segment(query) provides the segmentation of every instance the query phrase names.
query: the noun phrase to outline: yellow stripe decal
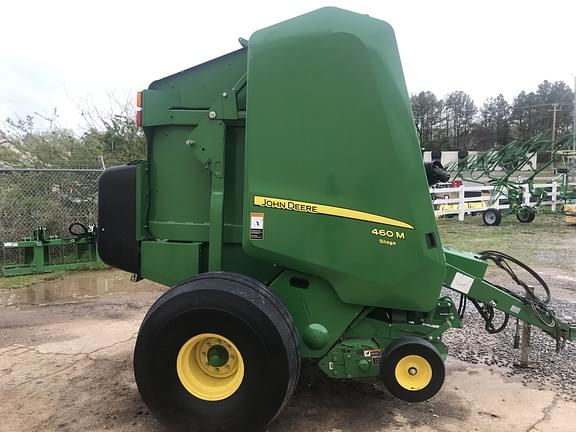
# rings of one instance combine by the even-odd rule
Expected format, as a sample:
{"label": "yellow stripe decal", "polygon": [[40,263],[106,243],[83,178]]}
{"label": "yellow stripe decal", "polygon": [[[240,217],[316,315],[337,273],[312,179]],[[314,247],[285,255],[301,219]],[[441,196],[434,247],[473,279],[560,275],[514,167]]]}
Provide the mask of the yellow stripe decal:
{"label": "yellow stripe decal", "polygon": [[328,215],[388,225],[402,228],[415,229],[412,225],[395,219],[355,210],[313,203],[261,196],[254,196],[254,206],[309,213]]}

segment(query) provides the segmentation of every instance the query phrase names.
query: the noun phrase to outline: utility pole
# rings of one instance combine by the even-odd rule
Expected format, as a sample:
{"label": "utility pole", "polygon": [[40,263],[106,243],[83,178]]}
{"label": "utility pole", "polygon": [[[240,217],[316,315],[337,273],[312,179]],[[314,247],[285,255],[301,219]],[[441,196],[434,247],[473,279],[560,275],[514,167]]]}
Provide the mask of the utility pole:
{"label": "utility pole", "polygon": [[[552,104],[553,108],[552,128],[551,135],[551,141],[554,142],[556,138],[556,120],[558,108],[559,104],[556,102]],[[551,147],[550,152],[550,158],[551,160],[553,156],[553,150]]]}
{"label": "utility pole", "polygon": [[552,131],[552,135],[551,137],[552,141],[555,141],[556,135],[556,117],[558,105],[557,101],[556,103],[553,104],[553,112]]}
{"label": "utility pole", "polygon": [[573,113],[573,131],[572,129],[573,135],[573,150],[576,151],[576,73],[574,76],[574,88],[573,97],[574,95],[573,102],[574,106],[572,107],[574,108]]}

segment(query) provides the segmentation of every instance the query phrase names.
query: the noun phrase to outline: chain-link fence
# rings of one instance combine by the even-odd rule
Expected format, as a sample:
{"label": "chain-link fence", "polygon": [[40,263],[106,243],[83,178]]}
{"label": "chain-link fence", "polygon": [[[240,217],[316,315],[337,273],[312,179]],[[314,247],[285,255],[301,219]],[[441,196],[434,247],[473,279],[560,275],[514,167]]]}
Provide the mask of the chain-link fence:
{"label": "chain-link fence", "polygon": [[47,227],[47,235],[57,235],[61,237],[69,237],[68,226],[74,222],[80,222],[85,225],[97,223],[97,202],[98,180],[102,170],[92,169],[42,169],[2,168],[0,172],[0,242],[15,241],[31,235],[33,230],[39,226]]}

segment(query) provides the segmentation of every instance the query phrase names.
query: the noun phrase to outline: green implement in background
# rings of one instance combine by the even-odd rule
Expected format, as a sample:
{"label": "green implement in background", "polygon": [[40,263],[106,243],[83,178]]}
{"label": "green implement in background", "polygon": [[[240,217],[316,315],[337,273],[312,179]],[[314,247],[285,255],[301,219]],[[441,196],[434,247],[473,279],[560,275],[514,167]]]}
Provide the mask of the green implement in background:
{"label": "green implement in background", "polygon": [[13,276],[37,273],[47,273],[60,270],[78,270],[88,268],[95,265],[102,264],[98,254],[95,236],[93,231],[80,233],[70,238],[62,238],[52,235],[48,236],[45,227],[38,227],[33,231],[32,236],[16,241],[2,243],[2,272],[4,276]]}

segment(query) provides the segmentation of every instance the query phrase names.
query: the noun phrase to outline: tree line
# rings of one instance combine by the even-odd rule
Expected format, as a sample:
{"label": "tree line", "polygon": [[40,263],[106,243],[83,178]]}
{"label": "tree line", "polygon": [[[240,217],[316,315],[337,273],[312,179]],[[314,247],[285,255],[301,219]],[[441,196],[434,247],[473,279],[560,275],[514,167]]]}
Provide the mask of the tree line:
{"label": "tree line", "polygon": [[[513,140],[525,141],[540,133],[548,137],[558,137],[572,132],[573,90],[563,81],[542,81],[534,92],[522,91],[510,102],[501,94],[486,100],[481,106],[477,106],[471,96],[463,91],[455,91],[440,99],[431,91],[425,91],[412,95],[410,99],[421,146],[427,150],[485,150],[506,144]],[[18,120],[8,119],[0,127],[0,167],[67,168],[102,168],[102,161],[108,166],[146,158],[145,134],[134,123],[135,110],[132,104],[114,99],[112,105],[115,110],[102,114],[93,105],[82,113],[86,121],[84,131],[79,133],[57,126],[56,113],[50,118],[44,117],[49,127],[39,130],[35,123],[37,119],[31,116]]]}
{"label": "tree line", "polygon": [[113,111],[104,113],[93,107],[82,112],[85,122],[85,126],[82,132],[73,131],[67,128],[58,126],[56,110],[50,117],[41,117],[49,126],[42,128],[37,127],[38,117],[29,116],[17,119],[6,119],[4,125],[0,125],[0,167],[37,168],[99,168],[127,163],[134,160],[145,159],[146,149],[144,132],[135,125],[135,109],[131,103],[114,103]]}
{"label": "tree line", "polygon": [[540,133],[552,138],[572,133],[573,100],[574,96],[571,88],[563,81],[550,82],[544,81],[537,86],[537,91],[522,91],[509,103],[502,94],[487,99],[480,108],[469,95],[463,91],[455,91],[440,99],[431,91],[425,91],[412,95],[410,99],[418,135],[422,147],[428,150],[487,150],[496,146],[502,146],[513,140],[526,140]]}

